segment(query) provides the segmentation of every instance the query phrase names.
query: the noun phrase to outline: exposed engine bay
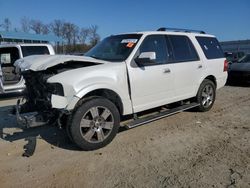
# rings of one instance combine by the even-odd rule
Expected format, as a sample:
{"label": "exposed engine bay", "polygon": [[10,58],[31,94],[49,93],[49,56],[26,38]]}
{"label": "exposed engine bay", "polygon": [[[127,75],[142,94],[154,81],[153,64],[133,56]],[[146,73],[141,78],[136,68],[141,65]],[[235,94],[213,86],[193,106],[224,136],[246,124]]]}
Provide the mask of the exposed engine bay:
{"label": "exposed engine bay", "polygon": [[57,74],[74,69],[97,65],[96,63],[90,62],[85,62],[69,61],[55,66],[54,66],[42,71],[35,71],[29,70],[22,72],[23,77],[25,81],[26,88],[24,92],[24,99],[25,103],[21,105],[19,101],[15,111],[16,111],[18,121],[22,124],[26,124],[28,128],[29,127],[33,127],[38,126],[45,124],[50,124],[57,123],[64,112],[57,109],[53,109],[51,103],[51,98],[52,94],[58,95],[60,96],[64,96],[63,86],[59,83],[47,83],[47,80],[51,77]]}

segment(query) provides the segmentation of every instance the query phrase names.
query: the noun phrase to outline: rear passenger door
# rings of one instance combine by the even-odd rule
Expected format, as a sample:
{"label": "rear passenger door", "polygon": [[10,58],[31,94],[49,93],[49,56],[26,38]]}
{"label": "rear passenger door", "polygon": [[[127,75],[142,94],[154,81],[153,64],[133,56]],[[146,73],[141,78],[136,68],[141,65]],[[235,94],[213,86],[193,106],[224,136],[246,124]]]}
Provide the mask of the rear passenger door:
{"label": "rear passenger door", "polygon": [[202,74],[203,66],[202,61],[201,61],[195,48],[189,37],[184,35],[168,35],[167,37],[168,45],[169,43],[171,53],[170,53],[172,61],[168,63],[173,63],[172,69],[173,75],[174,73],[174,78],[175,94],[176,100],[181,100],[192,97],[196,95],[196,89],[199,84],[199,81]]}

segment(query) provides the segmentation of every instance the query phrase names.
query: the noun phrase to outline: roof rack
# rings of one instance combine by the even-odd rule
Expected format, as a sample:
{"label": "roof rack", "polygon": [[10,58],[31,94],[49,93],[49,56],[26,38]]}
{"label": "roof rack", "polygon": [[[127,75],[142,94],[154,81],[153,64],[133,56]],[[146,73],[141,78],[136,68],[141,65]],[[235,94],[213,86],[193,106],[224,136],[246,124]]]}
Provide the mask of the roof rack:
{"label": "roof rack", "polygon": [[157,30],[158,31],[168,31],[181,32],[194,33],[207,34],[203,31],[197,30],[186,29],[174,28],[168,28],[162,27]]}

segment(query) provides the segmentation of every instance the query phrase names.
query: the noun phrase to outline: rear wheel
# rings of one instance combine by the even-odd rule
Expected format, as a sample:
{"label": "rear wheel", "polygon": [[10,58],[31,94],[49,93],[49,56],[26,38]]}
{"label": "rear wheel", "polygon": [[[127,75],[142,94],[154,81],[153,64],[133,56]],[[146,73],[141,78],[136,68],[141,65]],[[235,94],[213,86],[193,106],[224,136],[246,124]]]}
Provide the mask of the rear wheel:
{"label": "rear wheel", "polygon": [[216,95],[216,89],[215,85],[211,80],[205,79],[200,86],[200,87],[197,94],[196,99],[196,100],[199,104],[200,105],[196,108],[200,111],[203,112],[207,111],[211,109],[214,103]]}
{"label": "rear wheel", "polygon": [[120,120],[120,115],[115,105],[110,101],[104,98],[94,98],[87,101],[82,104],[76,111],[73,115],[70,128],[71,135],[73,140],[81,149],[86,150],[94,150],[103,147],[111,142],[117,133],[119,128]]}

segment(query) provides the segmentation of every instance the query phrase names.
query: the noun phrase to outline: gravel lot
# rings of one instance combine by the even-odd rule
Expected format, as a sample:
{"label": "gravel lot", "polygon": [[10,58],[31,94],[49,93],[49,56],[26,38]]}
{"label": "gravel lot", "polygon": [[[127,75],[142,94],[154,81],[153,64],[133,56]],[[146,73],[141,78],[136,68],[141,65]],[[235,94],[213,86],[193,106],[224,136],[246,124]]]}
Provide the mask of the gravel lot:
{"label": "gravel lot", "polygon": [[[205,113],[185,112],[127,131],[120,132],[111,144],[99,150],[89,152],[81,151],[68,141],[63,130],[59,130],[54,127],[43,127],[23,131],[17,125],[14,117],[8,114],[11,105],[15,104],[16,99],[0,101],[0,170],[0,187],[105,187],[109,188],[116,187],[238,187],[250,187],[250,87],[227,86],[218,91],[216,102],[212,110]],[[24,147],[30,137],[37,137],[37,143],[34,155],[30,157],[23,157]]]}

